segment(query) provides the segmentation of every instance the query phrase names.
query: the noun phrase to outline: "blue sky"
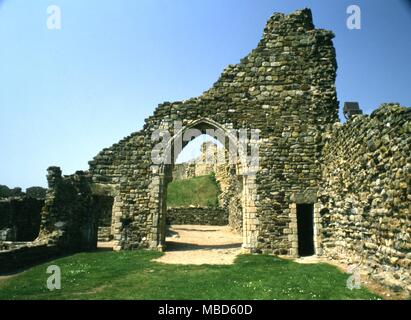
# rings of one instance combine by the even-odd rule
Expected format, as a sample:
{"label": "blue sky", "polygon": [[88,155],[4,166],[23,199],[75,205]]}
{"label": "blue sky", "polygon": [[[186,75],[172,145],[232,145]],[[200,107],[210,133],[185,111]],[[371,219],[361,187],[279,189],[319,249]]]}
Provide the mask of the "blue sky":
{"label": "blue sky", "polygon": [[[65,175],[88,167],[88,162],[103,148],[111,145],[130,133],[141,129],[145,118],[151,114],[159,102],[185,99],[199,95],[213,84],[227,65],[237,63],[257,45],[266,22],[273,12],[289,13],[297,9],[308,7],[312,8],[315,27],[334,30],[338,65],[337,91],[340,102],[358,100],[367,114],[384,102],[399,102],[404,105],[411,106],[411,65],[409,57],[411,50],[411,11],[404,0],[370,0],[358,1],[332,0],[300,1],[286,0],[116,0],[0,0],[0,155],[0,184],[25,188],[34,185],[46,185],[46,168],[51,165],[61,166]],[[350,30],[346,28],[346,8],[353,3],[359,5],[362,11],[362,30]],[[62,12],[62,30],[47,30],[47,7],[52,4],[58,5]]]}

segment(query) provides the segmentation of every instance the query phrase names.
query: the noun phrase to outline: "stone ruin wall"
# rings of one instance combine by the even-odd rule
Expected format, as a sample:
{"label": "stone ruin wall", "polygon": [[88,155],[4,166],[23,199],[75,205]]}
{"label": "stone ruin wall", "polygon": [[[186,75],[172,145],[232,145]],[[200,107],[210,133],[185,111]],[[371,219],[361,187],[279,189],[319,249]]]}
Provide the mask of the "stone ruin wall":
{"label": "stone ruin wall", "polygon": [[230,187],[230,167],[227,161],[228,154],[223,147],[218,147],[214,142],[206,142],[201,145],[201,154],[196,158],[184,163],[176,164],[173,166],[172,175],[173,180],[183,180],[201,176],[214,175],[215,179],[219,186],[221,193],[219,200],[219,204],[221,207],[225,207],[224,202],[225,195]]}
{"label": "stone ruin wall", "polygon": [[48,184],[48,189],[44,206],[41,215],[41,230],[36,242],[49,245],[56,245],[62,249],[71,252],[86,250],[95,249],[97,244],[97,223],[99,218],[96,208],[98,207],[94,201],[91,185],[91,176],[85,172],[79,171],[72,175],[63,177],[60,168],[56,167],[49,167],[47,176]]}
{"label": "stone ruin wall", "polygon": [[217,180],[219,175],[220,171],[224,171],[224,166],[227,166],[226,161],[226,157],[227,155],[224,147],[218,147],[216,143],[210,142],[204,142],[201,146],[200,150],[200,155],[196,158],[190,160],[186,162],[174,165],[172,172],[173,180],[179,180],[190,179],[194,177],[204,176],[208,175],[215,174]]}
{"label": "stone ruin wall", "polygon": [[[156,144],[151,138],[152,131],[159,129],[171,129],[175,121],[180,120],[186,128],[204,129],[204,125],[224,130],[237,129],[259,129],[259,172],[254,177],[243,173],[240,165],[229,168],[229,185],[236,184],[243,196],[228,195],[228,206],[242,207],[244,246],[252,252],[296,256],[296,235],[295,206],[299,203],[314,203],[317,253],[355,263],[359,261],[377,278],[383,273],[401,288],[409,287],[410,251],[410,151],[409,109],[386,105],[368,117],[354,117],[343,125],[334,125],[338,120],[338,104],[335,87],[337,65],[330,31],[315,29],[310,10],[302,10],[289,15],[275,14],[269,19],[258,47],[237,64],[228,66],[212,88],[199,97],[177,102],[166,102],[158,106],[153,115],[147,119],[142,130],[132,134],[111,147],[103,150],[90,163],[90,171],[63,178],[57,167],[49,170],[49,189],[43,210],[40,236],[35,242],[48,245],[56,244],[66,249],[82,250],[95,247],[97,235],[94,195],[113,197],[113,213],[112,230],[117,250],[140,248],[162,249],[162,225],[165,221],[164,195],[172,166],[153,165],[151,153]],[[249,140],[249,147],[258,142]]]}
{"label": "stone ruin wall", "polygon": [[97,227],[98,215],[91,188],[91,177],[88,173],[79,171],[69,176],[63,176],[59,167],[49,167],[47,176],[48,188],[41,210],[31,223],[35,222],[40,224],[40,231],[37,238],[28,242],[0,242],[0,274],[37,264],[42,262],[65,254],[95,249],[97,244]]}
{"label": "stone ruin wall", "polygon": [[45,200],[30,198],[32,197],[17,197],[19,198],[0,199],[0,241],[32,241],[38,236],[40,228],[40,214]]}
{"label": "stone ruin wall", "polygon": [[198,207],[188,207],[184,208],[168,208],[167,213],[166,221],[167,225],[175,224],[180,225],[184,224],[199,225],[206,225],[223,226],[227,225],[229,221],[228,216],[228,211],[222,208]]}
{"label": "stone ruin wall", "polygon": [[322,251],[326,256],[356,265],[361,265],[361,270],[394,289],[406,288],[411,293],[411,163],[411,109],[392,104],[385,104],[368,116],[355,116],[343,124],[335,124],[324,149],[322,162],[323,180],[320,185],[319,196],[320,201],[318,209],[320,214]]}
{"label": "stone ruin wall", "polygon": [[[90,171],[94,183],[117,189],[114,203],[115,233],[116,249],[139,248],[161,248],[163,239],[161,232],[164,215],[165,168],[152,164],[151,153],[156,144],[151,139],[151,133],[158,129],[171,129],[175,120],[179,120],[187,127],[195,127],[205,123],[224,129],[259,129],[260,169],[256,176],[243,175],[238,169],[236,174],[242,185],[242,193],[247,196],[242,201],[244,221],[244,247],[251,251],[278,254],[291,254],[292,243],[289,238],[290,226],[290,204],[292,197],[301,194],[310,196],[315,195],[321,178],[320,159],[322,142],[321,135],[330,123],[337,121],[338,105],[335,88],[336,64],[332,32],[313,28],[311,10],[302,10],[289,15],[275,14],[269,20],[257,48],[237,64],[228,66],[212,88],[199,97],[177,102],[166,102],[158,106],[153,115],[146,120],[143,130],[133,134],[109,148],[105,149],[90,162]],[[132,221],[126,226],[132,235],[126,241],[122,234],[123,226],[121,219]],[[250,146],[255,145],[257,141],[249,141]]]}

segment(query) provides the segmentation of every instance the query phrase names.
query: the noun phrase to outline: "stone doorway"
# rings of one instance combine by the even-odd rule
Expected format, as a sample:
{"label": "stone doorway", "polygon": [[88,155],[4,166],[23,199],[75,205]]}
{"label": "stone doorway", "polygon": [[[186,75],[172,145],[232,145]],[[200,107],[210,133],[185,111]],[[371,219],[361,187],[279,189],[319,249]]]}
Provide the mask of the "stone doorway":
{"label": "stone doorway", "polygon": [[96,213],[97,221],[97,248],[112,249],[114,246],[114,236],[113,213],[114,197],[107,195],[94,195],[93,197],[94,209]]}
{"label": "stone doorway", "polygon": [[[242,216],[238,199],[241,198],[241,187],[231,182],[237,179],[235,168],[231,171],[226,158],[226,151],[224,145],[210,135],[202,134],[189,142],[180,152],[173,167],[167,188],[167,193],[165,199],[167,208],[166,215],[166,252],[171,254],[167,254],[167,260],[173,260],[196,264],[202,262],[207,263],[207,260],[220,261],[228,244],[232,244],[230,240],[235,233],[237,242],[237,247],[241,248],[241,241],[239,244],[237,239],[241,238]],[[198,260],[198,255],[203,254],[202,259]],[[240,230],[236,229],[235,226],[240,226]],[[236,223],[229,224],[229,220]]]}
{"label": "stone doorway", "polygon": [[299,256],[309,256],[314,255],[315,251],[314,242],[314,204],[297,204],[297,221],[298,243],[298,252]]}
{"label": "stone doorway", "polygon": [[[231,154],[239,151],[229,147],[231,146],[238,146],[238,141],[227,128],[209,119],[200,119],[190,123],[184,127],[171,138],[166,150],[174,150],[171,154],[171,163],[151,167],[153,173],[158,173],[158,179],[152,179],[152,193],[159,206],[153,217],[153,227],[151,247],[161,251],[166,251],[167,217],[167,189],[169,184],[173,178],[173,170],[179,153],[175,153],[176,143],[181,143],[181,150],[189,143],[181,140],[182,136],[186,137],[186,133],[188,129],[192,129],[197,130],[197,136],[191,135],[194,138],[204,134],[209,135],[220,143],[226,151],[227,159],[227,174],[231,176],[235,182],[235,190],[229,197],[235,201],[236,205],[227,207],[229,217],[228,221],[238,220],[236,224],[240,226],[237,231],[240,232],[242,239],[242,248],[246,250],[252,251],[256,244],[257,234],[255,225],[256,221],[255,214],[256,210],[254,202],[256,189],[255,180],[255,176],[244,174],[245,170],[239,163],[231,163]],[[239,208],[240,212],[233,212],[235,208]],[[210,130],[215,133],[210,135]]]}

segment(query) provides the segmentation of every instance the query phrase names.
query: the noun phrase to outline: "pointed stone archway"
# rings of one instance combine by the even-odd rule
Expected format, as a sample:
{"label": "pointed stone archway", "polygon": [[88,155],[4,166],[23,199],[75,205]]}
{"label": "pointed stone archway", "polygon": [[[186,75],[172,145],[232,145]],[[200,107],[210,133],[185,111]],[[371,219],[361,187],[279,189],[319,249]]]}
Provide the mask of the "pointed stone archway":
{"label": "pointed stone archway", "polygon": [[[203,118],[189,122],[186,126],[178,129],[168,142],[164,152],[165,154],[169,155],[169,162],[151,166],[153,176],[151,188],[151,196],[154,202],[158,204],[157,210],[153,212],[152,236],[150,248],[161,251],[165,251],[166,227],[166,214],[167,210],[166,203],[167,185],[172,179],[171,174],[173,165],[179,154],[185,146],[191,141],[183,138],[189,130],[197,130],[197,134],[208,134],[211,130],[217,134],[212,138],[215,138],[224,146],[228,155],[234,159],[238,159],[236,163],[231,163],[242,184],[241,190],[242,208],[242,222],[243,250],[247,252],[252,252],[256,249],[258,234],[258,221],[256,215],[256,209],[254,201],[256,194],[255,175],[256,171],[246,173],[244,167],[238,157],[238,147],[239,149],[238,137],[233,132],[233,128],[228,128],[208,118]],[[176,144],[179,144],[180,149],[176,152]],[[225,159],[228,166],[231,159]]]}

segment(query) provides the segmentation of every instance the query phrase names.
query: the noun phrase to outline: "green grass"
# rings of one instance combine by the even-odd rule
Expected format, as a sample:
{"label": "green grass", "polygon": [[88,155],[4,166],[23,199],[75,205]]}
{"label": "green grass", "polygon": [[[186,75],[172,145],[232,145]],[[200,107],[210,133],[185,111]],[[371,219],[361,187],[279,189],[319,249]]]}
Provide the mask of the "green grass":
{"label": "green grass", "polygon": [[167,198],[167,207],[187,207],[191,205],[200,206],[216,206],[218,203],[219,188],[212,174],[207,176],[203,176],[191,178],[190,179],[173,181],[168,185]]}
{"label": "green grass", "polygon": [[[100,252],[84,253],[58,259],[32,268],[18,276],[0,281],[0,299],[264,299],[268,300],[275,299],[375,299],[379,298],[365,289],[351,290],[345,288],[348,275],[341,272],[331,265],[322,264],[304,265],[266,255],[240,255],[234,265],[173,265],[151,262],[153,258],[159,257],[161,253],[145,251],[131,251],[115,252],[104,251]],[[46,287],[47,274],[45,269],[50,265],[58,265],[61,269],[62,275],[61,290],[49,291]]]}

